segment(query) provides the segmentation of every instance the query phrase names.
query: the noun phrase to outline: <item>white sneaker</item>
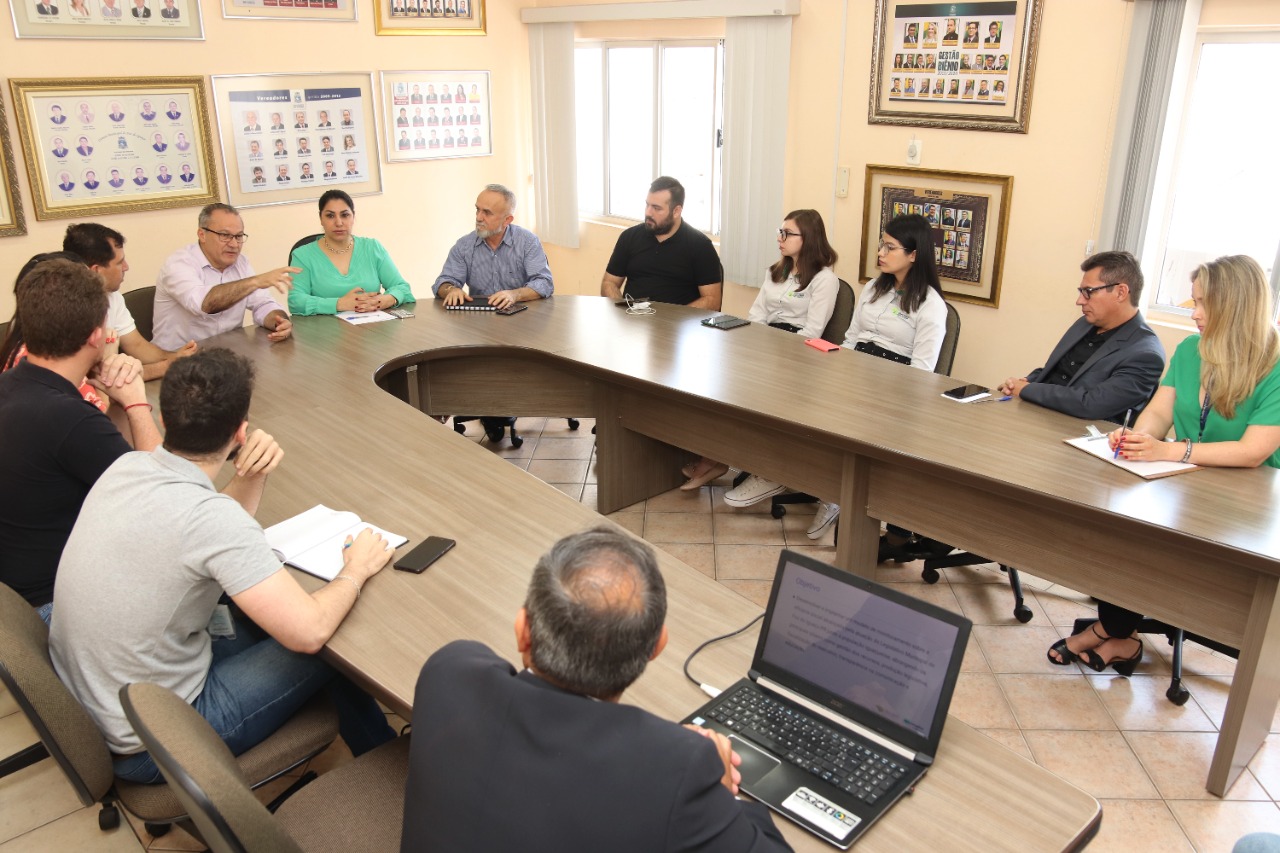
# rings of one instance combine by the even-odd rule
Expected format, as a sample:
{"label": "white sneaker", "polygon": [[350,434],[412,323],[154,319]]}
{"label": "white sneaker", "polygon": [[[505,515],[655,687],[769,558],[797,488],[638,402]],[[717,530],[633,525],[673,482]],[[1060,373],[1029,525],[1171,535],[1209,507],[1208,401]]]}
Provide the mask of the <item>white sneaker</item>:
{"label": "white sneaker", "polygon": [[728,505],[734,507],[747,507],[769,498],[784,491],[786,487],[755,475],[751,475],[738,486],[726,492],[724,496],[724,502]]}
{"label": "white sneaker", "polygon": [[840,512],[840,506],[834,503],[820,502],[813,522],[806,532],[808,537],[813,540],[820,539],[829,526],[837,520]]}

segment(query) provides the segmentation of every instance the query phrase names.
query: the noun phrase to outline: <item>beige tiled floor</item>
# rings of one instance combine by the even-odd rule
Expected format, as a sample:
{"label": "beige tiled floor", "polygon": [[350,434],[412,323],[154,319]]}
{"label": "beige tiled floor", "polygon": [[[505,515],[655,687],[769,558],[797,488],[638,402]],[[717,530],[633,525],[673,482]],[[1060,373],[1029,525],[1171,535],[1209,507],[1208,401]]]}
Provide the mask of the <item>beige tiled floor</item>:
{"label": "beige tiled floor", "polygon": [[[923,584],[918,564],[879,566],[877,580],[967,616],[976,623],[952,708],[953,715],[1100,798],[1104,810],[1102,829],[1089,850],[1141,853],[1145,851],[1228,851],[1239,836],[1257,830],[1280,832],[1280,718],[1273,727],[1274,734],[1223,800],[1210,796],[1202,787],[1235,662],[1191,645],[1184,659],[1191,699],[1182,709],[1166,701],[1170,650],[1162,637],[1147,637],[1147,657],[1132,679],[1047,663],[1045,649],[1070,631],[1073,619],[1093,613],[1088,596],[1024,574],[1023,581],[1034,619],[1027,625],[1016,623],[1005,578],[994,566],[945,570],[938,585]],[[781,521],[770,518],[766,504],[744,509],[726,508],[721,499],[727,479],[692,494],[674,491],[610,515],[611,519],[763,607],[780,546],[811,549],[818,558],[833,554],[832,533],[815,544],[804,535],[814,508],[794,506]],[[47,761],[0,781],[0,852],[62,850],[107,851],[197,849],[180,831],[153,841],[139,827],[102,834],[96,827],[96,809],[83,809],[54,765]],[[524,447],[515,450],[504,440],[494,452],[588,505],[595,506],[594,458],[589,419],[574,433],[562,419],[520,419]],[[34,741],[34,735],[9,697],[0,694],[0,756]],[[316,762],[332,764],[348,759],[337,747]],[[467,424],[470,439],[480,441],[479,424]],[[1016,809],[1016,792],[1010,792],[1010,806]]]}

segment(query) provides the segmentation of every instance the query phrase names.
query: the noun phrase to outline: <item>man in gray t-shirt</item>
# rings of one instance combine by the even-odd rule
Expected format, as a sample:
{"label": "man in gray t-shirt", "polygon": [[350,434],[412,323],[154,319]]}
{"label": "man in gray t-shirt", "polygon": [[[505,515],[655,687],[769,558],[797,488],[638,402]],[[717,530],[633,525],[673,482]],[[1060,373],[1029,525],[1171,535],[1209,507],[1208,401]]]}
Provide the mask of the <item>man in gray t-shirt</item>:
{"label": "man in gray t-shirt", "polygon": [[[117,691],[128,682],[147,681],[168,687],[194,706],[238,755],[268,737],[320,688],[326,688],[338,705],[341,732],[355,755],[395,736],[375,703],[315,656],[353,606],[364,582],[388,563],[392,553],[378,535],[366,530],[343,550],[344,567],[335,580],[309,595],[279,563],[254,517],[268,476],[284,453],[267,433],[249,430],[246,419],[252,390],[252,367],[246,359],[215,348],[173,363],[160,393],[166,432],[164,446],[151,453],[126,453],[104,473],[86,499],[62,557],[54,593],[57,609],[49,643],[55,670],[96,721],[116,756],[115,775],[138,782],[159,781],[159,774],[121,709]],[[224,593],[270,637],[259,641],[248,624],[219,623],[218,602]],[[220,494],[212,483],[233,453],[237,474]]]}

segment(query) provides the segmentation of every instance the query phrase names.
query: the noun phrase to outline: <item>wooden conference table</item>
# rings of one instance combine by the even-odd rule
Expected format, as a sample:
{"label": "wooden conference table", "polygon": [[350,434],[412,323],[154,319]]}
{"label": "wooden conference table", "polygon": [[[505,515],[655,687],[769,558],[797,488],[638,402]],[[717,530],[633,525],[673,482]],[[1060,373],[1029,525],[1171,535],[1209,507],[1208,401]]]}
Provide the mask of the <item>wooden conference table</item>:
{"label": "wooden conference table", "polygon": [[[850,508],[855,488],[863,488],[862,502],[926,531],[932,528],[911,512],[912,495],[886,496],[943,464],[915,450],[926,443],[920,420],[984,418],[986,427],[963,427],[963,434],[985,432],[1018,407],[962,407],[938,399],[939,411],[920,414],[949,381],[848,353],[823,355],[783,333],[761,327],[722,332],[697,326],[704,312],[659,305],[657,316],[629,316],[603,299],[558,297],[512,317],[443,311],[438,303],[420,302],[414,319],[352,327],[331,317],[297,318],[293,340],[272,346],[261,329],[237,330],[209,342],[249,355],[259,368],[250,422],[274,434],[287,453],[266,492],[258,517],[267,526],[318,503],[355,511],[367,520],[411,537],[410,546],[430,534],[457,539],[456,549],[421,576],[386,570],[367,583],[363,597],[328,646],[327,655],[403,716],[410,717],[416,678],[424,659],[450,640],[473,637],[516,661],[512,623],[536,560],[557,538],[604,521],[598,514],[398,400],[413,396],[427,412],[596,416],[599,429],[597,473],[602,512],[667,489],[683,455],[660,442],[665,438],[843,501]],[[859,850],[1077,850],[1093,836],[1101,816],[1094,798],[951,718],[936,763],[917,789],[859,842]],[[702,641],[746,624],[760,609],[701,573],[660,552],[669,595],[670,645],[626,695],[626,700],[677,721],[705,699],[681,674],[682,661]],[[702,652],[692,668],[701,680],[724,687],[746,672],[755,640],[755,631]],[[841,558],[847,562],[867,548],[865,526],[845,512]],[[777,822],[797,850],[831,849],[786,821]],[[949,421],[939,443],[958,456],[970,451]],[[1060,423],[1045,440],[1052,451],[1066,426]],[[1103,481],[1108,473],[1071,456],[1082,467]],[[951,477],[970,481],[978,476],[962,468]]]}

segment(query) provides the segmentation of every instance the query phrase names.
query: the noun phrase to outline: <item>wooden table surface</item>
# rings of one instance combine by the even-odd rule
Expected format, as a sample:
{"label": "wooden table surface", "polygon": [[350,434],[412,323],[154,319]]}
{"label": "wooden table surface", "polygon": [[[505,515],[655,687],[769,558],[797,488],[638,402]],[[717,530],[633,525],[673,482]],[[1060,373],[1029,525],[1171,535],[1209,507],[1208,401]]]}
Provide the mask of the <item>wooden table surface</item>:
{"label": "wooden table surface", "polygon": [[[559,537],[608,520],[405,403],[411,397],[426,411],[478,413],[597,417],[600,492],[662,491],[677,475],[665,463],[680,456],[660,439],[678,437],[689,450],[725,452],[724,458],[802,487],[815,483],[835,498],[861,477],[870,495],[880,488],[879,472],[943,470],[965,485],[999,476],[1000,452],[989,436],[1007,418],[1047,448],[1055,467],[1074,472],[1060,497],[1053,476],[1024,463],[1005,484],[1053,503],[1078,504],[1083,518],[1118,518],[1135,491],[1150,485],[1090,460],[1059,442],[1081,424],[1025,405],[961,406],[934,398],[954,381],[848,353],[822,355],[789,335],[759,326],[723,332],[697,326],[705,313],[664,305],[651,317],[629,316],[602,298],[559,296],[512,317],[442,310],[436,302],[419,303],[411,320],[352,327],[331,317],[296,318],[294,340],[270,345],[261,329],[237,330],[210,341],[250,356],[259,367],[250,423],[273,433],[287,452],[257,515],[265,527],[319,503],[350,510],[417,543],[430,534],[457,539],[457,548],[421,576],[387,570],[374,577],[326,653],[403,716],[409,717],[418,669],[433,651],[456,638],[476,638],[516,663],[513,622],[535,561]],[[1095,833],[1101,812],[1094,798],[952,718],[935,765],[917,788],[859,841],[859,850],[1074,850]],[[668,587],[670,644],[624,698],[669,719],[680,720],[706,697],[680,673],[682,660],[703,640],[746,624],[760,608],[660,551]],[[755,642],[755,631],[701,653],[693,668],[700,679],[724,687],[746,672]],[[797,850],[831,848],[784,820],[777,822]],[[856,520],[842,519],[842,559],[858,559],[848,539],[866,539]],[[1142,503],[1142,524],[1161,529],[1159,509]],[[1202,489],[1214,490],[1213,471],[1173,479],[1204,478]],[[1200,518],[1207,513],[1177,506],[1162,511]],[[837,461],[834,468],[809,469],[824,459]],[[972,454],[969,436],[987,436]]]}

